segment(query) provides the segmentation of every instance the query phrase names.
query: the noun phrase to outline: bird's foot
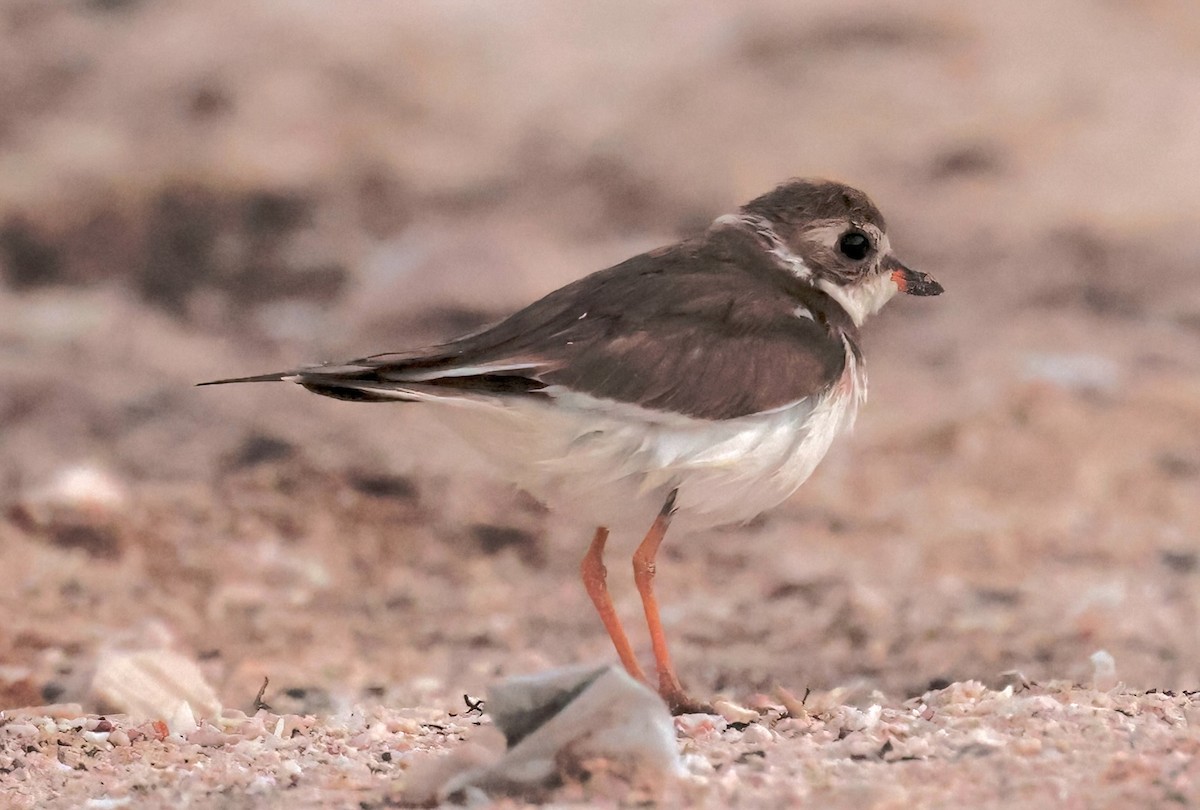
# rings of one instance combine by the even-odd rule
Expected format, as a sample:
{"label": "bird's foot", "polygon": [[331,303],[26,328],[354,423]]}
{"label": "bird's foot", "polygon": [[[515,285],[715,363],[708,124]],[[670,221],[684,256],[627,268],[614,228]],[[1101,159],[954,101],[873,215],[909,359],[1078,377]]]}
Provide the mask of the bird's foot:
{"label": "bird's foot", "polygon": [[662,694],[673,716],[696,713],[714,715],[718,713],[710,703],[697,700],[685,693]]}
{"label": "bird's foot", "polygon": [[658,692],[666,703],[673,716],[696,713],[709,714],[718,714],[713,706],[706,702],[695,699],[686,692],[673,674],[664,677],[660,676],[660,682]]}

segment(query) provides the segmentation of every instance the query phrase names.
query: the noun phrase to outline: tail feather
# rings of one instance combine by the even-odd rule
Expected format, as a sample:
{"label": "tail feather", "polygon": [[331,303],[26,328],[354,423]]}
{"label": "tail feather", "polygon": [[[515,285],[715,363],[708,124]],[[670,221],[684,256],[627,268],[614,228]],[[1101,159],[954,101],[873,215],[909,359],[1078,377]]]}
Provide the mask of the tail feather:
{"label": "tail feather", "polygon": [[407,401],[420,397],[411,397],[401,387],[371,379],[372,369],[351,364],[343,366],[328,365],[274,373],[201,382],[196,386],[205,386],[242,383],[288,381],[296,383],[316,394],[342,400],[361,402],[388,402]]}
{"label": "tail feather", "polygon": [[376,358],[365,358],[347,363],[322,365],[282,372],[201,382],[200,386],[240,383],[284,381],[296,383],[314,393],[334,398],[358,402],[415,401],[445,398],[457,399],[514,395],[539,395],[546,385],[529,372],[534,368],[529,362],[503,364],[460,366],[447,363],[442,373],[431,371],[421,358],[382,362]]}
{"label": "tail feather", "polygon": [[196,384],[197,387],[206,386],[238,383],[261,382],[283,381],[297,376],[298,372],[293,371],[290,371],[235,378],[230,378],[201,382]]}
{"label": "tail feather", "polygon": [[347,385],[339,385],[334,383],[300,380],[299,384],[310,392],[336,399],[355,402],[399,402],[416,400],[400,391],[385,393],[374,390]]}

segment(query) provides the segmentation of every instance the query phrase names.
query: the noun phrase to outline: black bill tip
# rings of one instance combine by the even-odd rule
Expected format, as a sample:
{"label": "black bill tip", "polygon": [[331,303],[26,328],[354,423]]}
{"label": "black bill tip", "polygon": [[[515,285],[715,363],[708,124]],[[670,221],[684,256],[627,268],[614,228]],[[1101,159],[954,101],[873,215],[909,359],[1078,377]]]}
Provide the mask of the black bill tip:
{"label": "black bill tip", "polygon": [[934,296],[942,294],[944,290],[943,286],[928,274],[909,268],[893,258],[889,258],[887,265],[891,271],[891,278],[901,292],[911,295],[920,296]]}

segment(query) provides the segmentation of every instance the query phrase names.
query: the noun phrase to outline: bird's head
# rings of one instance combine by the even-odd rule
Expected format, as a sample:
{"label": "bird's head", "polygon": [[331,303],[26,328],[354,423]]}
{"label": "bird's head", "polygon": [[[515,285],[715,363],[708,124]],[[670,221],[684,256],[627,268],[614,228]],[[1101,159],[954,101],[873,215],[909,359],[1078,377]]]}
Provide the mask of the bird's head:
{"label": "bird's head", "polygon": [[943,287],[929,275],[906,267],[892,252],[884,218],[865,193],[843,184],[825,180],[793,179],[743,206],[737,218],[754,228],[791,274],[832,296],[858,325],[881,308],[897,292],[923,296],[942,294]]}

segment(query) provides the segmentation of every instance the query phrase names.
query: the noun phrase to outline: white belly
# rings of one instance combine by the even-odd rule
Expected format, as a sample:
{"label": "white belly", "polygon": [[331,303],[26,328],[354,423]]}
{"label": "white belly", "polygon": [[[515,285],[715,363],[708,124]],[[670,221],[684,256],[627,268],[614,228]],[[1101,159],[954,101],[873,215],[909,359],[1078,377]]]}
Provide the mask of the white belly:
{"label": "white belly", "polygon": [[838,433],[852,424],[859,403],[865,395],[865,378],[850,356],[844,378],[831,392],[770,412],[720,422],[665,414],[568,392],[551,392],[554,402],[519,399],[503,401],[442,401],[438,410],[449,425],[496,463],[502,474],[552,508],[587,524],[646,530],[672,489],[678,488],[676,524],[696,528],[746,521],[785,500],[810,476]]}

